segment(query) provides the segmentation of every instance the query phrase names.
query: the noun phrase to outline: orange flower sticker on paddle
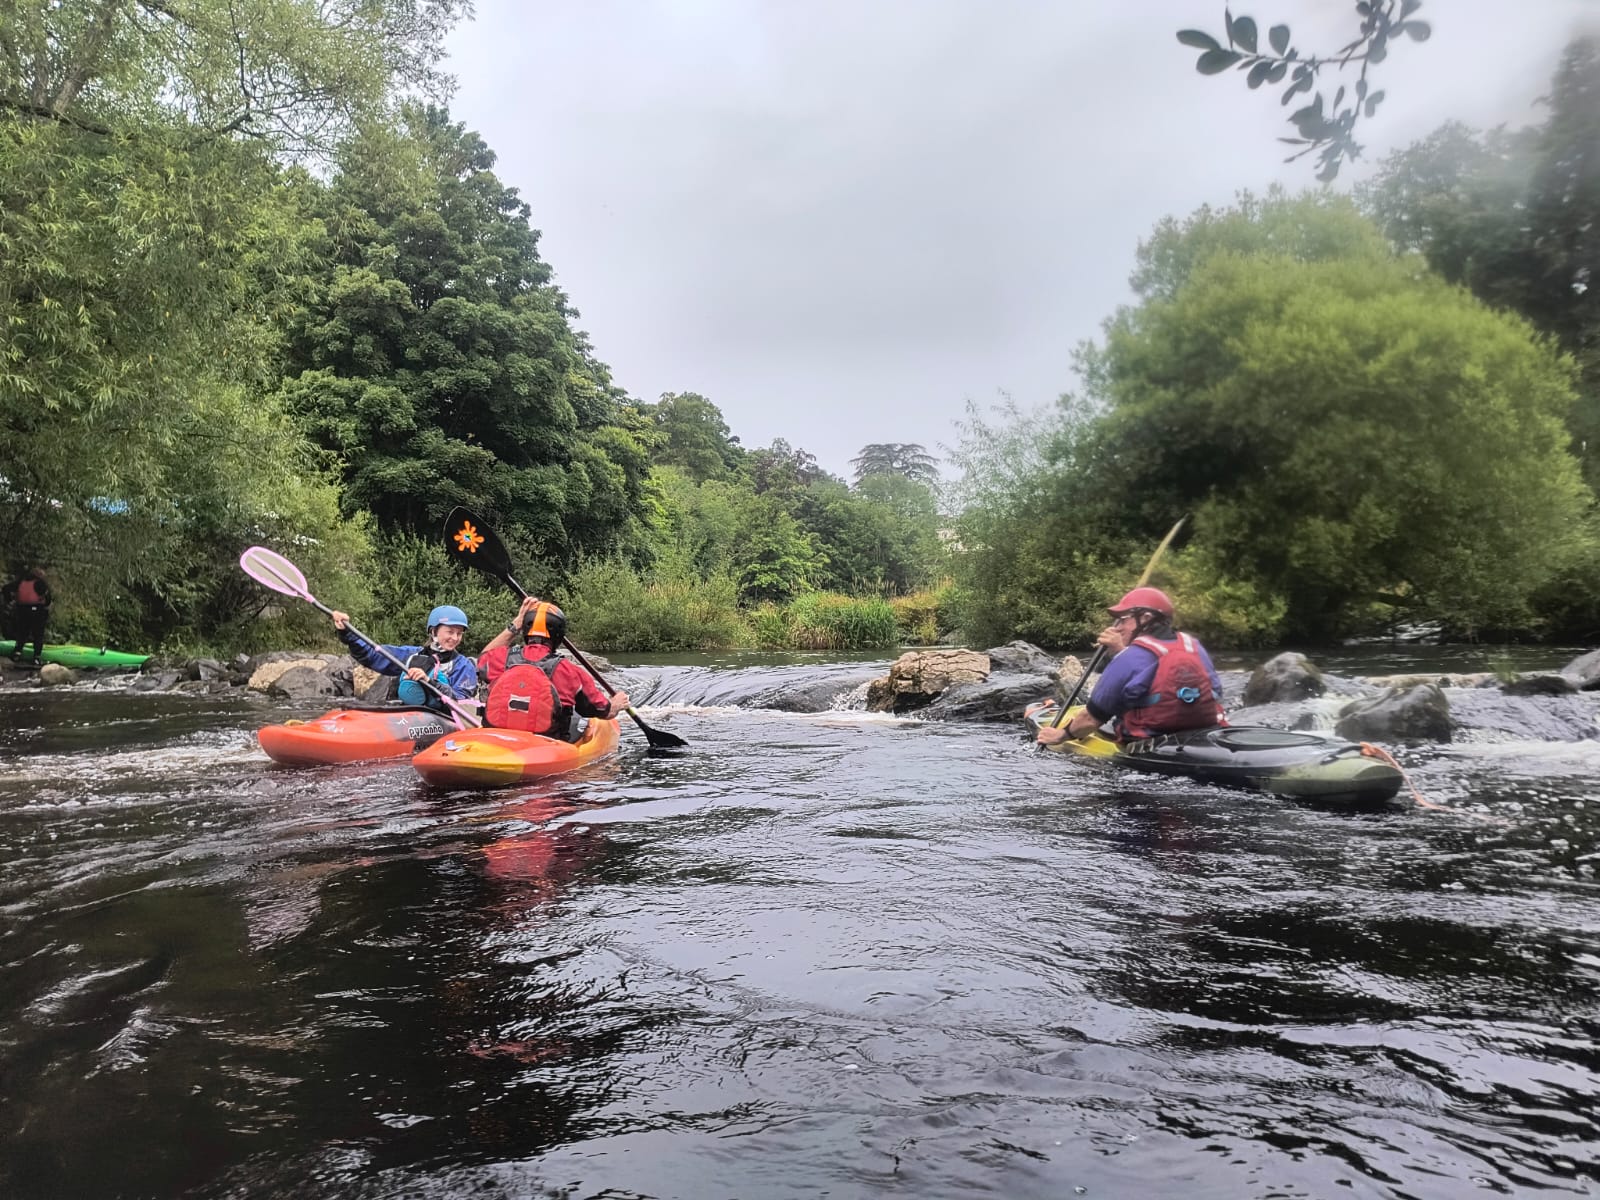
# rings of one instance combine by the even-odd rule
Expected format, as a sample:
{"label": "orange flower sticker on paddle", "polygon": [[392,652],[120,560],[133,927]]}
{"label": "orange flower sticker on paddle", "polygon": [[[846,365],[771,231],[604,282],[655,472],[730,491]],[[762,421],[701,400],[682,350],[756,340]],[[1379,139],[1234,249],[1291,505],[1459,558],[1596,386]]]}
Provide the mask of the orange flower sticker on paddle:
{"label": "orange flower sticker on paddle", "polygon": [[484,543],[485,539],[470,522],[464,522],[462,526],[456,533],[454,537],[458,550],[464,553],[474,553]]}

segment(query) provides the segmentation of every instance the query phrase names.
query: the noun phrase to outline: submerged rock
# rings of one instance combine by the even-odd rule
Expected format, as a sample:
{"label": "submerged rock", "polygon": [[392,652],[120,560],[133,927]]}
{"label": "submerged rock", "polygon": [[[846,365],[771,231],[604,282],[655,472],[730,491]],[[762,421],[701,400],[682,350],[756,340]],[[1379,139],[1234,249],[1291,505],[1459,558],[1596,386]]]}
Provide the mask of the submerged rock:
{"label": "submerged rock", "polygon": [[1338,734],[1353,741],[1451,741],[1455,725],[1451,715],[1449,701],[1439,687],[1433,684],[1419,684],[1408,689],[1396,689],[1373,699],[1356,701],[1344,708],[1335,727]]}

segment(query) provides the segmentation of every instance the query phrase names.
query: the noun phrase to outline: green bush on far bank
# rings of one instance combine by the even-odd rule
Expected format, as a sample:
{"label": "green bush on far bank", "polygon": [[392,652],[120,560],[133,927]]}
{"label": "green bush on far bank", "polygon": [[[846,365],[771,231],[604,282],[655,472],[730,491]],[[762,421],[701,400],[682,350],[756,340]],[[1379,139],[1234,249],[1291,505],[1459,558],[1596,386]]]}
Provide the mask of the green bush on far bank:
{"label": "green bush on far bank", "polygon": [[895,615],[900,644],[933,646],[958,628],[955,587],[951,580],[945,579],[933,587],[891,599],[889,603]]}
{"label": "green bush on far bank", "polygon": [[738,582],[726,574],[702,579],[685,570],[670,567],[642,574],[620,560],[609,559],[588,563],[574,575],[565,601],[575,642],[604,651],[664,652],[746,648],[851,650],[892,648],[899,642],[894,609],[883,598],[855,598],[828,592],[806,592],[786,604],[768,602],[748,611],[738,607]]}

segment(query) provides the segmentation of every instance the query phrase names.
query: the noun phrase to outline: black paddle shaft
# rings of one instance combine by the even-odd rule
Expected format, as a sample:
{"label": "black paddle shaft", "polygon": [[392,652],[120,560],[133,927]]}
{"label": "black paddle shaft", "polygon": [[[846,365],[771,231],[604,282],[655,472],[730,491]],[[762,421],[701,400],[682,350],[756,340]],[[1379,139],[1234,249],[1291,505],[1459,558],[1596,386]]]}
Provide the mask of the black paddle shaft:
{"label": "black paddle shaft", "polygon": [[[498,536],[469,510],[458,507],[447,516],[444,536],[447,553],[458,561],[495,576],[525,600],[530,595],[513,576],[509,554]],[[675,749],[687,747],[687,743],[677,735],[654,729],[630,706],[624,710],[645,735],[650,746],[657,749]],[[563,636],[562,645],[587,672],[609,693],[615,694],[616,690],[593,666],[570,640]]]}

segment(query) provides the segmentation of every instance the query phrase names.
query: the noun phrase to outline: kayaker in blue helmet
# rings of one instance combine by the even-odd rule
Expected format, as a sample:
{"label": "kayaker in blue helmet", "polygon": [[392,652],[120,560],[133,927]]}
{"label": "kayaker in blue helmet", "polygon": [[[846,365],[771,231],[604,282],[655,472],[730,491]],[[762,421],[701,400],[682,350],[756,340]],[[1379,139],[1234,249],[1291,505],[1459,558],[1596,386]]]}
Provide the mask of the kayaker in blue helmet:
{"label": "kayaker in blue helmet", "polygon": [[[475,701],[478,679],[475,661],[469,656],[459,652],[460,643],[469,626],[468,617],[462,609],[453,605],[441,605],[432,610],[427,619],[428,641],[427,645],[383,645],[384,649],[405,664],[405,670],[398,683],[397,696],[402,703],[446,711],[443,703],[419,682],[427,678],[454,700]],[[350,630],[348,613],[334,611],[331,619],[355,661],[383,674],[392,676],[400,673],[374,646]]]}
{"label": "kayaker in blue helmet", "polygon": [[1084,708],[1058,727],[1041,726],[1036,739],[1046,745],[1086,736],[1113,719],[1118,740],[1131,741],[1166,733],[1223,725],[1220,679],[1207,651],[1194,636],[1174,630],[1174,604],[1162,590],[1152,587],[1137,587],[1108,609],[1113,621],[1096,640],[1113,654]]}

